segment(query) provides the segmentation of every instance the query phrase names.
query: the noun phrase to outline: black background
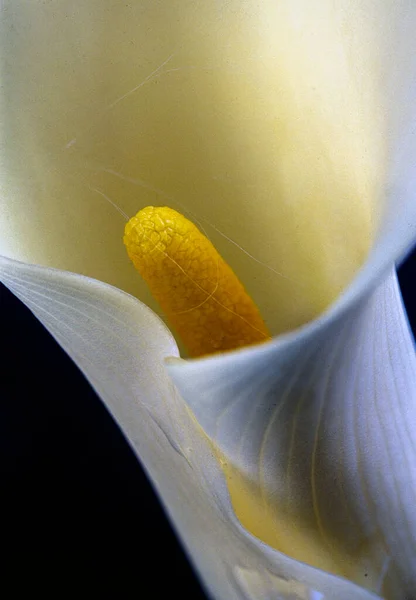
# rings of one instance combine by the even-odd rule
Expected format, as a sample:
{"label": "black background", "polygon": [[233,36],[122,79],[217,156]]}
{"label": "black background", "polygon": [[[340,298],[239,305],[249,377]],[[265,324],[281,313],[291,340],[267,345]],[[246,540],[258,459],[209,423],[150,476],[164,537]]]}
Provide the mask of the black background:
{"label": "black background", "polygon": [[[2,286],[0,292],[0,327],[2,352],[0,398],[0,470],[1,542],[3,557],[0,561],[0,595],[5,599],[39,595],[44,598],[147,598],[168,598],[172,596],[199,600],[205,596],[138,462],[116,426],[83,376],[30,312]],[[413,284],[416,271],[416,251],[399,269],[400,284],[412,327],[416,332],[416,292]],[[60,381],[59,387],[52,385],[52,379]]]}

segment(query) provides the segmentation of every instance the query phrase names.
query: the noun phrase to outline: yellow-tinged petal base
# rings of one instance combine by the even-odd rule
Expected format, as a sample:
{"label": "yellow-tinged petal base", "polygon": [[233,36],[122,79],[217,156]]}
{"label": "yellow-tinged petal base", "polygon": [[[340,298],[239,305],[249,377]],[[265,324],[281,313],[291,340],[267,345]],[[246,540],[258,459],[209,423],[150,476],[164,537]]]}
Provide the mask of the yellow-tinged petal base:
{"label": "yellow-tinged petal base", "polygon": [[195,357],[233,349],[268,340],[270,335],[258,309],[230,267],[226,264],[212,244],[193,223],[176,211],[167,207],[146,207],[128,222],[125,229],[124,241],[128,254],[134,265],[148,285],[153,295],[183,342],[191,356]]}
{"label": "yellow-tinged petal base", "polygon": [[262,541],[278,551],[317,568],[350,580],[357,584],[374,591],[380,592],[380,572],[377,560],[372,563],[370,558],[375,542],[371,537],[356,547],[355,552],[347,552],[341,541],[335,538],[322,538],[315,524],[289,507],[278,504],[274,497],[258,487],[247,478],[224,457],[220,450],[213,444],[214,451],[218,457],[225,476],[235,514],[243,526]]}

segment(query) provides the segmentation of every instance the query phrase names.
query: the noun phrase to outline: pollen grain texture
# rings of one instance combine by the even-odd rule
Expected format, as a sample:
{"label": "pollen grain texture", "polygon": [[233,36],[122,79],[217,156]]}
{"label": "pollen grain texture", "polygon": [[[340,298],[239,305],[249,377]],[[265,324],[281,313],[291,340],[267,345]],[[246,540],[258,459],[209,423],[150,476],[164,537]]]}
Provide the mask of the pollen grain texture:
{"label": "pollen grain texture", "polygon": [[221,257],[213,245],[192,222],[171,208],[149,206],[139,211],[126,225],[124,239],[127,252],[134,265],[148,285],[151,292],[187,349],[190,355],[196,357],[234,349],[268,340],[270,336],[258,309],[232,270]]}

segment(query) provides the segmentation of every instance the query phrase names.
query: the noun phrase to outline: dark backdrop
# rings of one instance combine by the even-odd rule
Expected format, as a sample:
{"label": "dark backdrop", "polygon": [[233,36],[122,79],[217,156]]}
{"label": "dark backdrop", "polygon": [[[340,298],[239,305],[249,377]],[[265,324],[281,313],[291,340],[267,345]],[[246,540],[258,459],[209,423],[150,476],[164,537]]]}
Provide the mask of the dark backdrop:
{"label": "dark backdrop", "polygon": [[[0,413],[1,539],[4,556],[1,560],[0,595],[6,599],[34,596],[46,598],[143,598],[147,600],[174,597],[201,599],[205,597],[186,559],[140,466],[126,442],[83,376],[29,311],[2,286],[0,292],[0,325],[2,351]],[[399,274],[403,294],[412,328],[416,331],[416,292],[413,284],[416,271],[416,251],[400,267]],[[61,381],[59,389],[51,385],[50,372]],[[160,566],[156,568],[156,556]]]}

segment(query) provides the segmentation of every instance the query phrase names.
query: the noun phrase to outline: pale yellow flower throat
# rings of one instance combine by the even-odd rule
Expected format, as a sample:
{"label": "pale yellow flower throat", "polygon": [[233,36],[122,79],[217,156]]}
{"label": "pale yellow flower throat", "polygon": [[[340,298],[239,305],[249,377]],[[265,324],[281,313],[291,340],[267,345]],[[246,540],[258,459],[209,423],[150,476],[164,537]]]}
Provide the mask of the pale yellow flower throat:
{"label": "pale yellow flower throat", "polygon": [[192,222],[176,211],[166,207],[146,207],[128,222],[125,228],[124,243],[130,258],[164,312],[170,323],[180,337],[191,356],[196,357],[222,351],[230,350],[268,340],[270,335],[256,305],[232,270],[225,262],[211,243]]}

